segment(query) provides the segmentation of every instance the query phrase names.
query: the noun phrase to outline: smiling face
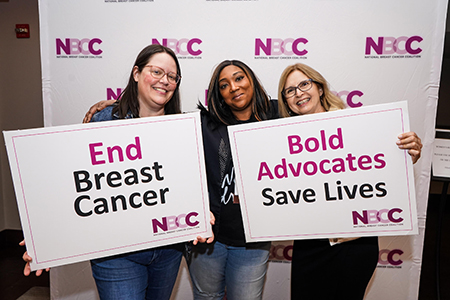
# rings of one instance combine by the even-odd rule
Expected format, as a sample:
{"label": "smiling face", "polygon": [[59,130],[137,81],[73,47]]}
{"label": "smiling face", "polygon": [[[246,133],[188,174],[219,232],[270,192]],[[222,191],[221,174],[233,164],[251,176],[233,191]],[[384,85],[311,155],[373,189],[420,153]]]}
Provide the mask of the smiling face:
{"label": "smiling face", "polygon": [[220,93],[226,103],[230,108],[236,119],[244,121],[250,119],[252,112],[252,103],[254,91],[251,81],[242,69],[234,65],[229,65],[222,70],[219,75],[219,87]]}
{"label": "smiling face", "polygon": [[[305,92],[298,90],[297,88],[294,96],[286,99],[286,101],[291,111],[298,115],[310,114],[315,113],[321,112],[325,112],[324,108],[321,104],[320,98],[324,92],[320,89],[316,83],[312,83],[312,88]],[[291,87],[297,87],[300,82],[310,79],[301,71],[295,70],[287,77],[284,89]]]}
{"label": "smiling face", "polygon": [[151,57],[140,73],[137,66],[134,67],[133,72],[134,80],[137,82],[138,88],[139,116],[142,117],[160,115],[164,115],[164,107],[173,95],[177,85],[169,82],[166,75],[159,79],[152,76],[149,65],[158,67],[163,70],[166,74],[171,73],[177,73],[177,67],[173,58],[168,53],[157,53]]}

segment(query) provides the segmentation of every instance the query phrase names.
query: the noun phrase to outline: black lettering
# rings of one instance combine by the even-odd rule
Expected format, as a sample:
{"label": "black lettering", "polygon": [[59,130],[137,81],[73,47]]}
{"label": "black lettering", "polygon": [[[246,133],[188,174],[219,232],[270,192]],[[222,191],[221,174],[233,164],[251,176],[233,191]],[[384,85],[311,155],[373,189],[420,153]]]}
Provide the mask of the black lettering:
{"label": "black lettering", "polygon": [[326,196],[326,201],[330,201],[337,200],[337,198],[335,197],[331,197],[330,195],[328,183],[324,183],[325,194]]}
{"label": "black lettering", "polygon": [[75,200],[74,205],[75,212],[80,216],[82,217],[86,217],[92,215],[92,211],[84,212],[81,210],[80,206],[80,202],[84,199],[90,200],[90,197],[86,195],[82,195],[84,196],[80,196]]}
{"label": "black lettering", "polygon": [[[116,171],[111,171],[113,172],[108,173],[107,178],[107,184],[111,187],[119,187],[123,184],[120,181],[122,178],[120,173]],[[114,183],[113,181],[119,181],[118,183]]]}
{"label": "black lettering", "polygon": [[[92,183],[89,179],[90,175],[89,176],[89,172],[82,170],[80,171],[76,171],[73,173],[74,175],[75,184],[77,193],[89,191],[92,187]],[[83,183],[87,186],[83,188],[81,185]],[[84,175],[84,177],[80,179],[80,175]]]}
{"label": "black lettering", "polygon": [[284,191],[280,191],[276,193],[277,197],[278,195],[282,195],[276,199],[277,204],[281,205],[288,204],[288,201],[286,193]]}
{"label": "black lettering", "polygon": [[[366,183],[366,184],[361,185],[359,189],[359,194],[360,192],[361,197],[366,198],[372,198],[373,196],[373,192],[372,194],[373,189],[372,185]],[[367,194],[367,192],[370,192],[370,194]]]}
{"label": "black lettering", "polygon": [[270,202],[263,202],[263,205],[268,206],[269,206],[273,205],[275,200],[272,196],[267,193],[268,192],[272,192],[272,189],[268,188],[266,188],[262,190],[262,196],[267,199],[269,199]]}
{"label": "black lettering", "polygon": [[152,206],[157,204],[157,201],[151,202],[148,201],[148,200],[157,198],[157,195],[155,191],[151,190],[145,192],[143,196],[143,200],[146,205],[148,206]]}
{"label": "black lettering", "polygon": [[164,177],[160,175],[160,174],[159,170],[163,167],[162,166],[161,164],[160,166],[158,162],[154,162],[154,164],[152,168],[153,169],[155,170],[155,176],[158,181],[164,180]]}
{"label": "black lettering", "polygon": [[301,196],[301,190],[297,190],[296,196],[294,196],[292,191],[289,190],[288,192],[293,202],[293,203],[298,204]]}
{"label": "black lettering", "polygon": [[161,204],[165,204],[166,200],[165,202],[165,195],[168,191],[169,193],[169,188],[164,188],[166,189],[160,189],[160,192]]}
{"label": "black lettering", "polygon": [[149,173],[145,171],[150,171],[150,167],[144,167],[142,168],[140,174],[147,178],[145,179],[141,179],[142,183],[147,183],[151,181],[152,179],[152,175]]}
{"label": "black lettering", "polygon": [[117,201],[120,200],[122,201],[122,208],[123,210],[127,210],[126,199],[123,195],[118,195],[116,196],[112,196],[111,198],[112,208],[114,212],[117,211]]}
{"label": "black lettering", "polygon": [[100,202],[100,205],[97,205],[94,209],[95,213],[98,214],[108,213],[109,211],[106,199],[104,198],[99,198],[95,200],[94,201],[95,204]]}
{"label": "black lettering", "polygon": [[315,191],[312,189],[308,189],[304,190],[303,194],[303,198],[305,202],[311,203],[316,201],[316,199],[315,198],[311,199],[308,198],[311,197],[315,197],[316,195]]}
{"label": "black lettering", "polygon": [[95,174],[94,176],[96,185],[96,189],[98,190],[101,189],[101,185],[100,180],[102,177],[105,177],[105,174],[103,173],[99,173],[101,174]]}
{"label": "black lettering", "polygon": [[134,208],[138,208],[142,206],[142,203],[137,204],[134,202],[134,198],[136,197],[140,197],[140,193],[136,193],[138,192],[131,194],[129,198],[129,202],[131,207]]}
{"label": "black lettering", "polygon": [[379,197],[383,197],[387,195],[387,190],[383,188],[385,185],[385,183],[384,182],[380,182],[375,185],[376,190],[377,190],[382,193],[377,193],[376,196]]}
{"label": "black lettering", "polygon": [[343,199],[342,192],[342,187],[338,185],[342,184],[341,183],[341,181],[338,181],[336,182],[338,186],[337,185],[338,199],[341,200]]}
{"label": "black lettering", "polygon": [[357,185],[354,185],[352,191],[350,191],[349,187],[344,185],[343,187],[346,193],[349,198],[350,199],[354,199],[356,195],[357,191]]}
{"label": "black lettering", "polygon": [[125,177],[124,181],[126,185],[130,185],[137,184],[139,183],[137,171],[133,169],[127,169],[129,170],[125,170],[124,173],[126,176],[129,172],[132,175]]}

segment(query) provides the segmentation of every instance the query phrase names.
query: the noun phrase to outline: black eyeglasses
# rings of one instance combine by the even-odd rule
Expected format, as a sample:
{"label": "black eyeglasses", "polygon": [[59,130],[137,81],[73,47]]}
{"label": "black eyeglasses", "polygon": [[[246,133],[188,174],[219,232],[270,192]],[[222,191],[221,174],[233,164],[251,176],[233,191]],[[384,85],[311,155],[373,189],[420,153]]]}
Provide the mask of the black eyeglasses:
{"label": "black eyeglasses", "polygon": [[296,90],[298,89],[301,91],[305,92],[311,89],[313,81],[312,79],[309,79],[302,81],[295,87],[289,87],[283,90],[282,93],[286,99],[294,96],[296,94]]}
{"label": "black eyeglasses", "polygon": [[173,72],[165,73],[165,71],[159,67],[151,65],[147,65],[144,67],[149,67],[150,69],[150,74],[156,79],[160,79],[167,75],[167,79],[169,83],[173,84],[177,84],[180,80],[181,78],[181,76]]}

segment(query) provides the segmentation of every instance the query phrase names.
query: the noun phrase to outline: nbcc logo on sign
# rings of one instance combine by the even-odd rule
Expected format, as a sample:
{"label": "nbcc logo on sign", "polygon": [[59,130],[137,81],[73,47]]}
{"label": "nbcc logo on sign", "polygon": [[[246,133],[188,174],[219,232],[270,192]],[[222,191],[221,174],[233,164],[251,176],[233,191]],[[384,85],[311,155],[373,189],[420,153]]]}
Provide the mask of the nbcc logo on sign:
{"label": "nbcc logo on sign", "polygon": [[89,39],[87,38],[81,39],[71,38],[67,38],[63,40],[58,38],[56,41],[56,51],[57,55],[61,55],[62,51],[67,55],[76,55],[80,54],[87,55],[100,55],[103,51],[98,47],[102,42],[102,40],[98,38]]}
{"label": "nbcc logo on sign", "polygon": [[152,219],[153,233],[158,233],[159,229],[165,232],[170,230],[174,230],[197,226],[199,223],[195,218],[199,214],[196,212],[191,212],[187,214],[181,214],[177,216],[172,216],[162,217],[161,220],[156,219]]}
{"label": "nbcc logo on sign", "polygon": [[267,56],[276,55],[289,55],[304,56],[309,52],[305,48],[305,44],[308,43],[308,40],[304,38],[299,38],[295,39],[291,38],[284,39],[274,38],[267,38],[265,44],[261,39],[257,38],[255,41],[255,56],[260,56],[262,50]]}
{"label": "nbcc logo on sign", "polygon": [[405,37],[407,36],[402,36],[397,38],[391,37],[378,37],[376,42],[372,37],[367,37],[366,40],[365,54],[368,55],[372,54],[372,49],[377,55],[406,54],[415,55],[420,54],[423,50],[416,44],[422,42],[423,38],[419,36]]}
{"label": "nbcc logo on sign", "polygon": [[387,223],[401,223],[404,219],[398,215],[403,211],[399,208],[393,208],[391,209],[371,210],[363,210],[361,215],[359,212],[355,211],[352,212],[353,221],[353,225],[358,225],[359,221],[360,222],[366,225],[370,224]]}

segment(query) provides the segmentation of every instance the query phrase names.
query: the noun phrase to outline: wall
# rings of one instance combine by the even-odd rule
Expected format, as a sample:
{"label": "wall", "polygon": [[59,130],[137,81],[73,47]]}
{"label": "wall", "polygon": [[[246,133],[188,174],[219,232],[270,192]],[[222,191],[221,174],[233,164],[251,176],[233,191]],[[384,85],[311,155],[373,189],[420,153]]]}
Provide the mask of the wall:
{"label": "wall", "polygon": [[[9,0],[9,2],[0,2],[0,38],[1,42],[0,51],[0,127],[1,131],[32,128],[43,126],[43,118],[40,57],[38,0]],[[5,148],[3,142],[0,151],[0,231],[7,229],[21,229],[11,177]],[[16,39],[15,24],[30,24],[30,39]]]}

